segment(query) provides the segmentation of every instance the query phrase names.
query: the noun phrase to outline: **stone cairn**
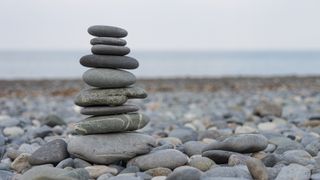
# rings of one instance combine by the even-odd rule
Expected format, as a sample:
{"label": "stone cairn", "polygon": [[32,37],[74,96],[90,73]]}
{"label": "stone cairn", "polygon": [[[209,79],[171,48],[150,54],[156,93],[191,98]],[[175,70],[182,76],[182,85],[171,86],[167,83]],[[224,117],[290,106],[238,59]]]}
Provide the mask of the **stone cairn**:
{"label": "stone cairn", "polygon": [[70,154],[96,164],[108,164],[117,162],[123,160],[128,160],[138,155],[148,153],[155,145],[154,137],[133,131],[143,128],[149,121],[149,117],[137,112],[139,108],[135,105],[124,105],[128,99],[141,98],[146,98],[147,94],[144,90],[134,85],[136,78],[132,73],[121,69],[136,69],[139,65],[138,61],[132,57],[124,56],[130,53],[130,48],[125,46],[127,42],[123,39],[128,34],[126,30],[117,27],[96,25],[88,28],[88,34],[95,36],[90,42],[93,45],[91,50],[93,54],[83,56],[80,60],[81,65],[91,68],[83,74],[83,81],[91,87],[80,91],[75,100],[75,104],[82,107],[81,114],[90,115],[89,117],[75,124],[74,129],[78,135],[71,137],[68,143],[68,150]]}

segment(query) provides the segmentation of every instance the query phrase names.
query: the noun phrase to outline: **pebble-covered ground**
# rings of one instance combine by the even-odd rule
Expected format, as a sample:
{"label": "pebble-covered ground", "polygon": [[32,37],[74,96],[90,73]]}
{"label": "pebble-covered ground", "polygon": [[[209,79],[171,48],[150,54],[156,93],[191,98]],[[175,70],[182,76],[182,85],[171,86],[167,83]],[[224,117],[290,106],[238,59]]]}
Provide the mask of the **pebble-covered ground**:
{"label": "pebble-covered ground", "polygon": [[[86,117],[79,113],[80,108],[73,104],[74,95],[85,85],[79,80],[17,81],[0,81],[1,90],[0,95],[0,180],[19,179],[32,179],[39,174],[43,175],[37,179],[82,180],[90,179],[107,180],[129,180],[148,179],[159,180],[166,179],[170,180],[179,179],[187,180],[254,179],[273,179],[282,180],[295,179],[299,180],[310,179],[320,179],[320,77],[284,77],[282,78],[239,78],[142,80],[138,84],[147,90],[149,94],[148,98],[143,100],[130,100],[141,107],[140,111],[149,116],[152,121],[140,131],[153,137],[156,143],[148,149],[149,153],[139,155],[131,160],[108,164],[93,164],[80,158],[73,157],[68,151],[68,139],[73,135],[72,124]],[[108,144],[97,144],[87,141],[78,145],[89,149],[96,146],[108,146]],[[120,148],[126,144],[111,144]]]}

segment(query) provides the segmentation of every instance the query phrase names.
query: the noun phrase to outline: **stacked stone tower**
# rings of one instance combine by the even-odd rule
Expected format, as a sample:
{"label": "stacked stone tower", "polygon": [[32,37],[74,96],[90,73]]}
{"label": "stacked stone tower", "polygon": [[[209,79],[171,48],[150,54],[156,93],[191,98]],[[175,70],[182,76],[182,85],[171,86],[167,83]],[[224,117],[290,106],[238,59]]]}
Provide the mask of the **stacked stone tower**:
{"label": "stacked stone tower", "polygon": [[71,138],[68,148],[69,152],[75,156],[82,158],[94,163],[107,164],[120,160],[124,160],[129,159],[139,154],[148,153],[155,142],[153,138],[147,135],[135,132],[130,132],[144,127],[149,121],[148,117],[137,112],[139,108],[135,105],[129,105],[125,104],[128,99],[139,98],[146,98],[147,94],[144,90],[134,85],[136,78],[133,74],[123,69],[136,69],[139,65],[138,61],[132,57],[124,56],[130,53],[130,48],[125,46],[126,42],[123,38],[127,36],[127,31],[121,28],[109,26],[102,26],[93,26],[88,28],[88,33],[96,37],[89,42],[93,45],[91,50],[93,54],[84,56],[79,60],[83,66],[91,68],[83,74],[83,81],[91,87],[81,91],[75,99],[75,104],[82,107],[81,113],[85,115],[90,115],[89,117],[75,124],[74,128],[77,133],[84,136],[75,136]]}

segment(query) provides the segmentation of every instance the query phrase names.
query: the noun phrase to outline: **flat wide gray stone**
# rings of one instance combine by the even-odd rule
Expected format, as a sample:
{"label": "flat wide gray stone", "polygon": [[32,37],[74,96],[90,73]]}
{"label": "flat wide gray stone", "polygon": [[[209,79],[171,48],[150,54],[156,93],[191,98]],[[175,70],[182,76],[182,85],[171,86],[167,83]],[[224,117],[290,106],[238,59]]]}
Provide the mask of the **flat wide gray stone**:
{"label": "flat wide gray stone", "polygon": [[136,77],[131,73],[126,71],[113,69],[101,68],[96,68],[98,69],[90,69],[86,71],[83,75],[83,80],[89,85],[94,87],[105,88],[120,88],[129,86],[135,83],[136,81]]}
{"label": "flat wide gray stone", "polygon": [[128,160],[139,155],[145,154],[149,152],[156,144],[155,139],[151,136],[139,133],[131,132],[121,133],[101,134],[97,135],[75,136],[71,136],[68,140],[68,149],[69,153],[75,156],[88,161],[92,163],[103,164],[108,164],[122,160]]}
{"label": "flat wide gray stone", "polygon": [[130,49],[128,47],[122,46],[105,45],[101,45],[99,44],[97,45],[93,45],[91,49],[91,51],[93,54],[104,55],[115,55],[122,56],[126,55],[130,53]]}
{"label": "flat wide gray stone", "polygon": [[120,114],[132,112],[135,112],[139,110],[139,107],[134,105],[123,105],[121,106],[99,106],[85,107],[82,109],[81,109],[80,113],[86,115],[96,115],[94,116],[103,115],[109,115]]}
{"label": "flat wide gray stone", "polygon": [[80,64],[87,67],[104,68],[112,68],[131,69],[136,69],[139,65],[138,61],[135,59],[131,57],[125,56],[121,56],[103,55],[85,55],[87,56],[83,56],[80,60]]}
{"label": "flat wide gray stone", "polygon": [[85,107],[90,106],[118,106],[124,104],[128,99],[139,98],[146,98],[147,96],[146,92],[143,89],[136,86],[132,86],[134,87],[122,88],[106,89],[92,88],[81,90],[79,94],[77,96],[75,100],[75,104],[79,106]]}
{"label": "flat wide gray stone", "polygon": [[263,135],[259,134],[237,134],[239,135],[235,135],[231,136],[220,142],[215,142],[210,144],[202,150],[204,151],[213,150],[220,150],[236,152],[243,153],[252,153],[264,150],[267,146],[268,144],[268,140]]}
{"label": "flat wide gray stone", "polygon": [[108,45],[125,46],[128,43],[123,39],[110,37],[97,37],[90,40],[90,42],[91,45],[101,44]]}
{"label": "flat wide gray stone", "polygon": [[128,33],[126,30],[121,28],[112,26],[99,25],[95,25],[88,28],[88,33],[91,35],[101,37],[115,37],[119,38],[126,37]]}
{"label": "flat wide gray stone", "polygon": [[146,170],[155,168],[160,167],[168,168],[170,169],[174,169],[177,167],[185,165],[188,161],[188,156],[179,151],[172,149],[164,149],[166,150],[162,150],[156,151],[152,153],[140,156],[137,157],[129,161],[127,165],[128,166],[132,165],[137,166],[142,170]]}
{"label": "flat wide gray stone", "polygon": [[129,114],[112,115],[106,116],[95,116],[89,117],[75,124],[74,128],[75,128],[76,133],[85,135],[90,134],[104,134],[114,132],[119,132],[132,131],[137,130],[142,128],[149,122],[149,118],[146,116],[142,114],[136,113],[131,113]]}

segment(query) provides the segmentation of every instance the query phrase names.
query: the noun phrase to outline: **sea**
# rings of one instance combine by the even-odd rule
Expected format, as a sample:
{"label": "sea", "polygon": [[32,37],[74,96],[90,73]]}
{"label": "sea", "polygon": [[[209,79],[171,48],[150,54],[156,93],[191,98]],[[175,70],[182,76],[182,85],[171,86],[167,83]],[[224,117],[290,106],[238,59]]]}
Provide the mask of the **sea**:
{"label": "sea", "polygon": [[[133,52],[128,55],[137,59],[140,64],[139,68],[135,70],[129,70],[139,78],[158,78],[215,77],[256,76],[315,76],[320,75],[320,52],[308,51],[253,51],[237,52],[195,51],[171,51],[143,51],[139,52]],[[80,78],[87,68],[80,65],[79,62],[80,57],[91,53],[87,51],[0,51],[0,79],[69,79]]]}

